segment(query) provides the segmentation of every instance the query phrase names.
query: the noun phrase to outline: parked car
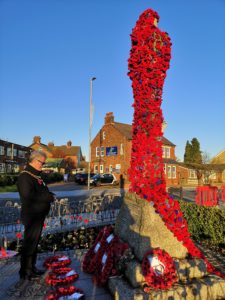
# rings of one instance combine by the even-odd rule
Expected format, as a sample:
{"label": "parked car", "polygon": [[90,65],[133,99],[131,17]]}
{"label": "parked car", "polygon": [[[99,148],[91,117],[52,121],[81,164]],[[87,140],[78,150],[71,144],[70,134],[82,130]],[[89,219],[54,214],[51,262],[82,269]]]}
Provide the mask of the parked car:
{"label": "parked car", "polygon": [[[75,182],[77,182],[79,184],[87,184],[88,180],[88,173],[78,173],[80,174],[76,174],[75,177]],[[95,174],[96,173],[90,173],[90,178],[92,178]]]}
{"label": "parked car", "polygon": [[114,185],[118,184],[118,182],[114,174],[106,173],[104,174],[97,174],[93,176],[90,180],[90,184],[96,186],[103,185],[107,185],[111,184]]}

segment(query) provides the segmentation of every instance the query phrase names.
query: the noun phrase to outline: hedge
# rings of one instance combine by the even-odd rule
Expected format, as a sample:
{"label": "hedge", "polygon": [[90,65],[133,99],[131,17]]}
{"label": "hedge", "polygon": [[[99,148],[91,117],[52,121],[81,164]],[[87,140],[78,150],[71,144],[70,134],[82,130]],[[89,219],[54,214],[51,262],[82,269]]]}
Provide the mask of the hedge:
{"label": "hedge", "polygon": [[0,186],[9,186],[13,185],[17,182],[18,176],[19,175],[0,175]]}
{"label": "hedge", "polygon": [[215,244],[225,244],[225,210],[220,209],[215,207],[211,207],[199,206],[193,203],[190,203],[180,200],[181,209],[184,215],[184,216],[188,223],[190,233],[193,239],[198,240],[209,240]]}
{"label": "hedge", "polygon": [[[0,186],[3,187],[7,186],[11,186],[17,183],[18,175],[0,175]],[[63,179],[63,175],[55,172],[56,173],[50,173],[48,174],[44,173],[43,172],[42,177],[46,184],[62,181]]]}

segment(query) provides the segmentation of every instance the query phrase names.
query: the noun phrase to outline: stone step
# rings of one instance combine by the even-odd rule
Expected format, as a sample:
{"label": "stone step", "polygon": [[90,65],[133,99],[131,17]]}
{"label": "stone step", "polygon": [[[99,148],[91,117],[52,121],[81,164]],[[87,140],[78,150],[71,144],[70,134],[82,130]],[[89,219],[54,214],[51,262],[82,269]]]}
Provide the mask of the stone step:
{"label": "stone step", "polygon": [[[200,278],[206,275],[207,275],[207,269],[205,264],[203,260],[201,259],[176,259],[175,262],[176,267],[179,281],[180,281],[184,282],[193,278]],[[145,280],[144,277],[142,273],[141,264],[136,260],[130,262],[127,267],[125,274],[130,284],[135,288],[142,286]]]}
{"label": "stone step", "polygon": [[134,289],[124,278],[120,277],[111,277],[108,282],[109,289],[115,300],[166,300],[170,299],[177,300],[185,299],[186,300],[214,300],[225,299],[225,280],[217,276],[213,275],[208,275],[200,279],[193,279],[185,283],[176,284],[168,290],[151,290],[151,292],[147,294],[140,288]]}

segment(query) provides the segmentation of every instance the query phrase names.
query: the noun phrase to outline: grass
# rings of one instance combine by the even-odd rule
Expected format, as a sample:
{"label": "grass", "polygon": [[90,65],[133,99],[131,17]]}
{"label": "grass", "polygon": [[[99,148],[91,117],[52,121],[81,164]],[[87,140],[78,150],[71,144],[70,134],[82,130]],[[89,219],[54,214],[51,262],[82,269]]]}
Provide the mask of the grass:
{"label": "grass", "polygon": [[15,185],[10,185],[12,186],[8,186],[0,187],[0,193],[7,192],[17,192],[17,186]]}

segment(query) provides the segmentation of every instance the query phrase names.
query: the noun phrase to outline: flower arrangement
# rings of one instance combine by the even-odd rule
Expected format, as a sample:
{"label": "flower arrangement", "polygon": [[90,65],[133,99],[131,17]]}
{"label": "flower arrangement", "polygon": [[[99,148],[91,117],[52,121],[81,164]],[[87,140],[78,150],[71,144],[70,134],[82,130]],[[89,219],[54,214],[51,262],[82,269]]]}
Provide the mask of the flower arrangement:
{"label": "flower arrangement", "polygon": [[[70,286],[66,287],[59,287],[55,290],[50,290],[46,297],[46,300],[58,300],[62,297],[62,299],[64,299],[63,297],[68,296],[70,296],[72,300],[73,299],[82,300],[85,298],[83,290],[79,288],[72,286]],[[75,298],[72,298],[73,297]]]}
{"label": "flower arrangement", "polygon": [[70,263],[71,265],[71,261],[67,256],[63,255],[60,255],[56,256],[52,256],[47,258],[44,263],[44,266],[49,269],[52,268],[61,268],[69,265]]}
{"label": "flower arrangement", "polygon": [[90,273],[94,273],[93,280],[95,284],[100,285],[105,285],[109,277],[115,275],[120,274],[116,267],[124,253],[128,248],[128,244],[123,243],[113,232],[113,228],[111,227],[105,227],[99,234],[94,244],[91,248],[86,254],[83,261],[82,266],[84,271]]}
{"label": "flower arrangement", "polygon": [[[155,289],[167,289],[171,287],[173,283],[177,282],[179,280],[178,279],[174,262],[171,256],[165,251],[159,248],[152,250],[146,252],[142,262],[142,271],[146,282],[149,287]],[[146,287],[144,291],[148,291],[148,287]]]}
{"label": "flower arrangement", "polygon": [[67,285],[75,281],[79,278],[79,276],[72,268],[64,267],[63,268],[59,268],[55,269],[47,275],[45,280],[47,285],[55,286],[60,285]]}

